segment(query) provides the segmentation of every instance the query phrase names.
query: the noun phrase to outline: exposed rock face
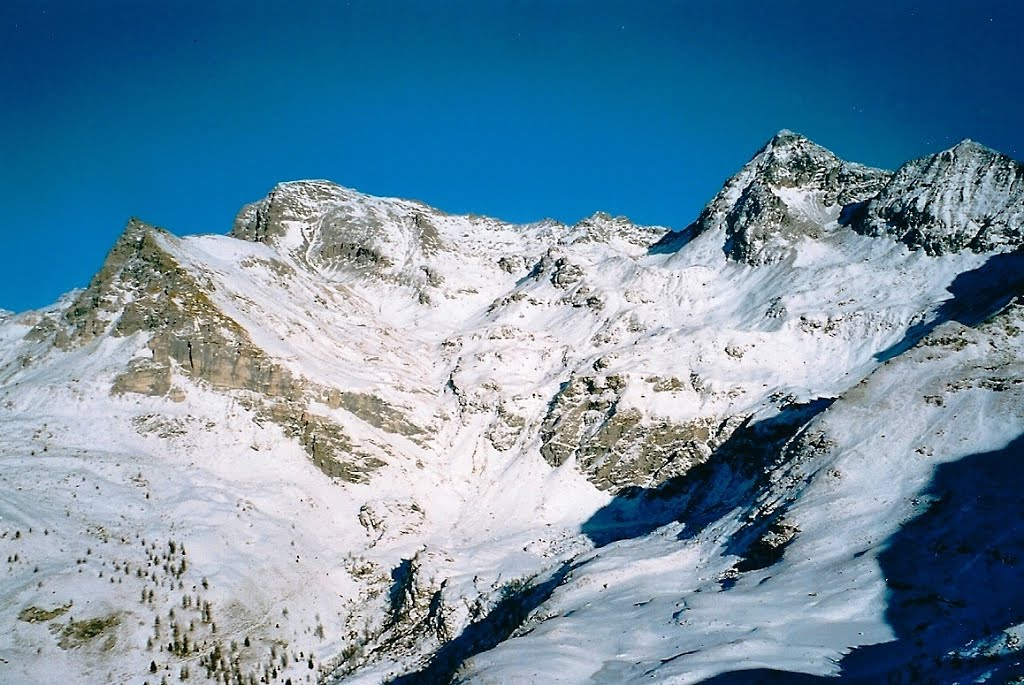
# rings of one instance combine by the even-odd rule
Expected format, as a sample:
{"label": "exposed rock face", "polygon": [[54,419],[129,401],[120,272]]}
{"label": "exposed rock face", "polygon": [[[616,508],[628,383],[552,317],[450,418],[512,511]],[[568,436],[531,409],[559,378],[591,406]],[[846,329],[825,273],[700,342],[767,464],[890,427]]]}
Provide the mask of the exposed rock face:
{"label": "exposed rock face", "polygon": [[526,419],[500,405],[497,410],[497,415],[485,435],[497,451],[508,451],[516,445],[526,427]]}
{"label": "exposed rock face", "polygon": [[573,378],[558,395],[541,429],[541,453],[552,466],[560,466],[571,458],[597,487],[614,491],[629,486],[656,486],[673,477],[686,473],[690,468],[707,460],[715,448],[727,439],[738,421],[724,422],[708,417],[681,424],[647,417],[638,409],[620,407],[621,395],[627,381],[623,376],[614,374],[606,376]]}
{"label": "exposed rock face", "polygon": [[164,231],[132,219],[108,257],[102,269],[64,315],[70,329],[55,331],[55,341],[62,346],[80,345],[105,333],[118,337],[140,334],[147,336],[150,355],[129,360],[126,370],[113,381],[113,394],[134,393],[180,399],[182,390],[171,386],[173,371],[222,391],[246,391],[253,394],[242,400],[266,418],[281,425],[287,435],[296,439],[307,451],[315,465],[329,476],[359,483],[385,462],[358,449],[338,424],[309,408],[311,402],[321,402],[332,408],[343,408],[375,427],[413,437],[424,432],[376,396],[330,389],[297,377],[255,344],[245,329],[211,302],[209,290],[213,285],[201,283],[201,277],[180,265],[171,248],[176,239]]}
{"label": "exposed rock face", "polygon": [[785,248],[802,237],[820,237],[825,218],[830,212],[837,213],[842,206],[868,198],[877,193],[889,177],[889,172],[844,161],[800,135],[784,130],[775,136],[742,170],[729,180],[702,212],[690,230],[697,234],[716,229],[724,229],[727,241],[724,250],[731,259],[754,265],[780,260],[787,254]]}
{"label": "exposed rock face", "polygon": [[[298,181],[279,184],[266,198],[246,206],[239,212],[230,235],[241,239],[284,247],[300,260],[326,273],[347,272],[370,276],[418,280],[419,274],[403,272],[403,264],[412,253],[429,256],[444,248],[431,216],[437,211],[412,201],[375,199],[370,201],[364,196],[327,181]],[[439,275],[427,273],[421,276],[436,286]]]}
{"label": "exposed rock face", "polygon": [[148,346],[152,356],[132,360],[127,371],[115,381],[114,392],[129,391],[163,395],[170,390],[172,361],[186,374],[221,388],[243,388],[270,395],[286,397],[294,395],[294,380],[254,345],[242,327],[213,304],[208,293],[210,285],[200,283],[200,277],[182,266],[167,247],[176,239],[162,230],[132,219],[109,255],[102,269],[66,312],[65,318],[70,330],[57,332],[58,345],[78,345],[104,334],[123,337],[141,333],[149,337]]}
{"label": "exposed rock face", "polygon": [[909,162],[898,170],[880,192],[854,215],[851,225],[856,231],[873,236],[886,235],[933,255],[959,252],[966,249],[981,252],[1021,245],[1024,225],[1024,165],[970,140],[965,140],[949,150]]}
{"label": "exposed rock face", "polygon": [[[64,314],[64,321],[71,326],[70,339],[65,335],[57,341],[62,344],[85,342],[108,332],[122,336],[168,324],[178,327],[194,324],[190,316],[201,312],[183,312],[178,300],[180,289],[185,288],[189,297],[195,289],[194,277],[186,271],[160,246],[158,237],[171,237],[166,232],[133,218],[128,223],[123,233],[108,255],[101,270],[94,276],[89,285],[73,302]],[[133,292],[142,299],[125,307],[125,293]],[[160,319],[149,309],[158,303],[160,308],[166,310]],[[194,305],[202,308],[206,302],[200,301]]]}
{"label": "exposed rock face", "polygon": [[447,606],[444,595],[445,583],[431,575],[432,555],[426,552],[419,552],[410,559],[404,561],[392,571],[393,584],[390,594],[389,616],[386,625],[389,640],[412,644],[429,634],[441,643],[457,635],[458,624],[453,625],[451,608]]}
{"label": "exposed rock face", "polygon": [[79,344],[108,331],[114,336],[147,335],[151,357],[132,360],[126,373],[115,382],[115,390],[164,394],[170,389],[172,362],[186,375],[203,380],[218,388],[246,389],[278,397],[289,397],[295,395],[295,381],[252,342],[245,330],[212,303],[207,287],[200,283],[197,276],[181,266],[167,246],[176,239],[164,232],[133,219],[115,246],[100,272],[67,312],[66,319],[71,326],[70,344]]}

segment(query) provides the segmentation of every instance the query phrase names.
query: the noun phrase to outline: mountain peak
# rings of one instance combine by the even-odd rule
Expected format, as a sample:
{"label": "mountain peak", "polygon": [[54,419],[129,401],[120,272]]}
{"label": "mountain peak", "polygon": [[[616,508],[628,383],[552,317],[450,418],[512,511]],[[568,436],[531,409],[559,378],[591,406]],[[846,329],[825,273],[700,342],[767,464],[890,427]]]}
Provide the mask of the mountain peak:
{"label": "mountain peak", "polygon": [[965,138],[955,145],[945,150],[923,159],[948,157],[957,160],[961,160],[980,165],[1003,162],[1016,162],[1006,155],[996,150],[969,138]]}
{"label": "mountain peak", "polygon": [[1001,154],[996,151],[980,143],[969,138],[965,138],[948,150],[956,154],[976,154],[980,153]]}
{"label": "mountain peak", "polygon": [[330,190],[337,190],[357,192],[328,179],[320,179],[313,178],[309,179],[296,179],[276,182],[272,192],[277,191],[300,190],[310,188],[322,188]]}
{"label": "mountain peak", "polygon": [[789,247],[803,236],[817,235],[819,228],[817,218],[831,213],[837,216],[841,207],[871,197],[887,180],[890,172],[844,161],[827,149],[788,129],[783,129],[773,136],[737,174],[727,181],[723,188],[701,213],[694,226],[695,234],[717,229],[725,232],[724,250],[731,259],[756,264],[779,260],[788,252]]}
{"label": "mountain peak", "polygon": [[122,232],[118,239],[117,244],[124,243],[135,243],[142,239],[147,235],[155,232],[162,234],[167,232],[165,230],[142,220],[137,217],[133,216],[128,219]]}
{"label": "mountain peak", "polygon": [[1001,153],[968,138],[951,148],[904,164],[881,191],[852,222],[853,229],[867,235],[889,235],[915,249],[924,249],[928,254],[936,255],[969,250],[981,252],[1021,245],[1024,226],[1024,165]]}
{"label": "mountain peak", "polygon": [[[847,173],[855,170],[858,176],[866,176],[874,180],[886,176],[888,172],[845,161],[826,148],[804,136],[789,129],[782,129],[769,140],[737,176],[752,175],[774,188],[792,188],[827,191],[826,204],[846,203],[851,200],[838,197],[841,170]],[[863,195],[863,190],[857,189],[853,195]]]}
{"label": "mountain peak", "polygon": [[820,164],[825,161],[841,161],[829,150],[800,134],[788,129],[782,129],[767,142],[750,161],[747,166],[752,166],[762,171],[774,169],[784,169],[791,170],[795,167]]}
{"label": "mountain peak", "polygon": [[821,147],[805,136],[788,128],[783,128],[776,133],[768,142],[765,147],[769,147],[774,148],[790,146],[796,144],[809,144]]}
{"label": "mountain peak", "polygon": [[275,243],[283,239],[287,241],[292,225],[303,225],[313,223],[314,218],[323,214],[327,208],[343,203],[353,203],[366,196],[327,180],[311,179],[278,182],[266,196],[255,202],[246,205],[239,211],[229,236],[253,242]]}
{"label": "mountain peak", "polygon": [[370,200],[379,199],[361,192],[353,188],[347,187],[326,179],[297,179],[277,182],[266,197],[281,199],[294,197],[301,198],[306,202],[319,203],[334,200],[358,200],[363,199]]}

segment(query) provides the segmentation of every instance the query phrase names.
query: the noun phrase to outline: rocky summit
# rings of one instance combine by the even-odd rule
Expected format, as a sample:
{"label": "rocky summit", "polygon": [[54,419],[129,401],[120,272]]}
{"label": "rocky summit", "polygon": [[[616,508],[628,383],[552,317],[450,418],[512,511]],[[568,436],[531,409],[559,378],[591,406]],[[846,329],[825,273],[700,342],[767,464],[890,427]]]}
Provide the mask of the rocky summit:
{"label": "rocky summit", "polygon": [[571,226],[550,220],[520,226],[487,217],[452,215],[415,201],[368,196],[327,181],[288,181],[241,210],[229,234],[179,237],[133,218],[88,286],[39,311],[0,314],[0,519],[0,683],[481,683],[1012,682],[1024,674],[1024,523],[1024,233],[1024,165],[969,140],[890,172],[845,161],[795,132],[782,131],[769,141],[681,232],[598,213]]}

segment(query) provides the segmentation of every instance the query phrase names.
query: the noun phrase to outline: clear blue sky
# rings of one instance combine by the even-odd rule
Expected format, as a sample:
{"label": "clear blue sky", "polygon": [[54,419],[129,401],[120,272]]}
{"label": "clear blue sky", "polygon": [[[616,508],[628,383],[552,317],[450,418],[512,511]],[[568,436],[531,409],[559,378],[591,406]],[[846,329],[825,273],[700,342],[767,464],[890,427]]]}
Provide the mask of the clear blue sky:
{"label": "clear blue sky", "polygon": [[17,310],[45,305],[70,288],[85,286],[132,214],[179,234],[226,231],[241,204],[261,197],[279,180],[323,177],[369,193],[417,198],[447,211],[482,213],[522,222],[550,216],[569,223],[599,210],[678,228],[687,224],[727,178],[778,128],[794,128],[849,159],[890,167],[970,137],[1019,158],[1024,157],[1024,4],[1012,0],[819,2],[808,0],[549,1],[285,2],[195,0],[3,0],[0,7],[0,307]]}

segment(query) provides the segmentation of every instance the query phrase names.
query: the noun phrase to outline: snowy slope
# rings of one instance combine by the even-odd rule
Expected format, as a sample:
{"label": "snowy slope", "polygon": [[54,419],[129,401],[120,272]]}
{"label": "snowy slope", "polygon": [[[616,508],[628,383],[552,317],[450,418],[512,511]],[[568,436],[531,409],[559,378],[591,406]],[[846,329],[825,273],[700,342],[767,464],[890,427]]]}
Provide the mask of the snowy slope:
{"label": "snowy slope", "polygon": [[[974,330],[955,322],[943,324],[910,351],[877,370],[802,427],[753,485],[734,470],[724,469],[687,483],[671,499],[684,516],[646,536],[616,542],[575,559],[570,576],[508,642],[471,660],[460,682],[699,682],[724,672],[760,669],[829,675],[842,673],[851,682],[880,682],[887,673],[918,674],[922,682],[973,682],[983,676],[996,683],[1021,672],[1019,642],[1024,620],[1024,598],[1018,581],[1024,538],[1016,513],[1024,497],[1019,489],[1024,416],[1021,303]],[[736,505],[717,518],[703,510],[724,501]],[[895,640],[897,648],[865,650]],[[705,487],[719,488],[713,498],[700,492]]]}
{"label": "snowy slope", "polygon": [[[570,227],[551,221],[519,226],[477,216],[453,216],[414,201],[375,198],[323,181],[285,182],[241,212],[229,236],[177,237],[133,219],[92,283],[45,310],[0,316],[0,544],[7,559],[0,621],[0,682],[692,682],[754,667],[870,680],[868,662],[941,673],[1012,661],[1021,603],[1014,593],[974,610],[974,602],[935,590],[944,576],[907,580],[922,591],[909,604],[965,627],[954,637],[936,627],[917,648],[877,652],[885,644],[909,644],[917,628],[894,616],[893,601],[915,591],[885,581],[908,526],[940,539],[957,519],[928,508],[945,468],[998,454],[1002,464],[1020,455],[1020,164],[969,142],[892,174],[839,159],[798,134],[782,131],[733,178],[686,231],[636,225],[599,213]],[[1011,524],[998,543],[943,556],[983,556],[992,581],[1008,581],[1016,563],[1021,532]],[[985,224],[985,240],[949,238]],[[989,505],[1002,512],[1018,503],[1010,495]],[[959,560],[936,572],[958,574]]]}

